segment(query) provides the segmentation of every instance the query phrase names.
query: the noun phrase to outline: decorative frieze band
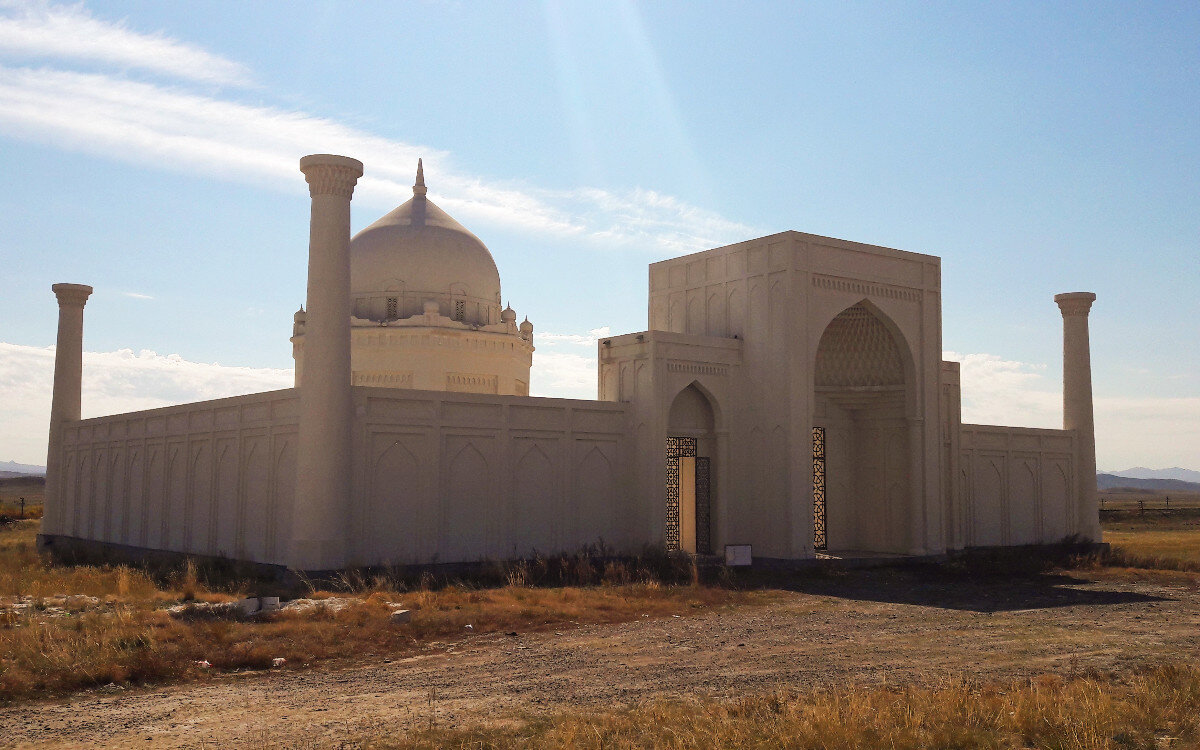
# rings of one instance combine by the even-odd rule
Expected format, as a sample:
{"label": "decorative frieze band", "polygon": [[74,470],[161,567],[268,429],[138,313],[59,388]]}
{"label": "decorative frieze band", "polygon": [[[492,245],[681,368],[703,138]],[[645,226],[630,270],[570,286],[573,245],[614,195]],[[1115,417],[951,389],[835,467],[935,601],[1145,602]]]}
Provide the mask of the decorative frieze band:
{"label": "decorative frieze band", "polygon": [[724,377],[729,374],[729,370],[728,366],[721,365],[668,361],[667,366],[668,372],[679,373],[709,375]]}
{"label": "decorative frieze band", "polygon": [[365,386],[405,388],[411,388],[413,383],[413,372],[362,371],[355,371],[352,375],[352,385]]}
{"label": "decorative frieze band", "polygon": [[498,375],[484,375],[460,373],[448,373],[446,377],[446,390],[453,392],[498,393]]}
{"label": "decorative frieze band", "polygon": [[895,287],[883,284],[859,281],[815,274],[812,276],[813,287],[848,292],[869,297],[871,296],[917,302],[922,299],[922,292],[915,289]]}

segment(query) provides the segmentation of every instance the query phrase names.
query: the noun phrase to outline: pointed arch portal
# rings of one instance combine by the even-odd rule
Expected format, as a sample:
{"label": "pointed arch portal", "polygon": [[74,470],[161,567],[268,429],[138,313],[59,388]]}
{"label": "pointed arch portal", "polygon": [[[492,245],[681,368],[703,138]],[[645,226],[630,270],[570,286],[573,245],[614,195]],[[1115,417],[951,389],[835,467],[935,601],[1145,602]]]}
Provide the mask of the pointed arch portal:
{"label": "pointed arch portal", "polygon": [[679,550],[693,554],[712,554],[712,457],[715,453],[714,409],[707,395],[694,383],[681,390],[674,399],[669,412],[666,451],[667,477],[666,541],[669,550]]}
{"label": "pointed arch portal", "polygon": [[813,541],[816,552],[828,550],[903,553],[910,549],[911,472],[910,421],[907,417],[912,396],[911,358],[906,344],[893,323],[871,303],[864,300],[843,310],[829,322],[819,341],[813,366],[815,409],[812,437],[813,485]]}

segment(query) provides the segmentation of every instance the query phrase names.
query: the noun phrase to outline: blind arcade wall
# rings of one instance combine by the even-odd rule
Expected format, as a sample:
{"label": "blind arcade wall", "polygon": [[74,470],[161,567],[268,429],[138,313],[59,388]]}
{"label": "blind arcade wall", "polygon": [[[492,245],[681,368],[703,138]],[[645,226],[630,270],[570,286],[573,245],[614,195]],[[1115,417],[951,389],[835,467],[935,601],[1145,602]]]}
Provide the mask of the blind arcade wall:
{"label": "blind arcade wall", "polygon": [[[421,564],[515,558],[577,550],[586,546],[630,553],[648,538],[627,479],[626,406],[599,402],[476,395],[355,387],[353,503],[346,509],[352,565]],[[291,534],[295,476],[296,394],[287,390],[79,421],[65,429],[61,500],[43,522],[46,534],[132,547],[286,565]]]}

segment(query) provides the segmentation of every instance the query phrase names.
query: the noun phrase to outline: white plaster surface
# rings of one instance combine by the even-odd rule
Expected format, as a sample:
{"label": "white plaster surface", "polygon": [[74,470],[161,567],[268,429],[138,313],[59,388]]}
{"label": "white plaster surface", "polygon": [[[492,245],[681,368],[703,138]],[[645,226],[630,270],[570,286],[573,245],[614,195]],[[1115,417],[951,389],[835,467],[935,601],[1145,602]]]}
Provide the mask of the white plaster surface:
{"label": "white plaster surface", "polygon": [[[966,547],[1052,543],[1074,534],[1098,541],[1087,312],[1095,295],[1076,293],[1056,297],[1064,316],[1064,429],[1050,430],[961,424],[959,365],[941,360],[941,274],[937,257],[791,231],[652,264],[649,270],[649,329],[598,342],[598,401],[528,398],[533,326],[500,304],[498,273],[485,245],[428,201],[420,173],[411,200],[350,241],[348,203],[361,165],[345,157],[314,156],[302,163],[312,189],[309,298],[293,329],[298,384],[296,389],[80,421],[78,367],[71,358],[81,348],[82,309],[63,307],[55,406],[48,480],[47,533],[142,548],[231,557],[308,569],[363,565],[470,562],[592,549],[632,553],[647,544],[719,553],[727,545],[751,545],[755,559],[798,560],[814,557],[814,427],[824,429],[827,551],[929,556]],[[691,452],[668,463],[668,438]],[[668,487],[668,468],[686,470],[675,491]]]}

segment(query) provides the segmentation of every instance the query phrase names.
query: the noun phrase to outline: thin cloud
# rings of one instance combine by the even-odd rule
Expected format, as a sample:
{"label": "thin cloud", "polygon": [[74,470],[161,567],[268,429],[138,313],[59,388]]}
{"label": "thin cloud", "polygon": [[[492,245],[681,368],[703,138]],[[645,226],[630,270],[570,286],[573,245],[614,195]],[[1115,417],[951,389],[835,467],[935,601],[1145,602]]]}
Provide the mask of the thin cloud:
{"label": "thin cloud", "polygon": [[[1098,462],[1100,466],[1136,465],[1200,467],[1200,398],[1174,397],[1124,397],[1094,396],[1094,407]],[[1062,385],[1045,378],[1046,366],[1004,359],[995,355],[943,352],[943,358],[961,362],[962,420],[969,423],[1055,428],[1062,428]]]}
{"label": "thin cloud", "polygon": [[[113,352],[84,352],[83,416],[92,417],[290,387],[294,376],[291,369],[252,368],[193,362],[178,356],[125,349]],[[1200,398],[1126,397],[1096,397],[1095,404],[1098,460],[1101,466],[1134,465],[1200,467]],[[1061,427],[1061,391],[1045,379],[1043,366],[1006,360],[993,355],[944,353],[945,358],[962,362],[963,420],[969,423]],[[0,343],[0,402],[7,404],[0,440],[0,455],[23,463],[40,464],[44,461],[53,376],[54,348]],[[596,394],[596,350],[581,351],[579,347],[607,335],[607,327],[580,334],[540,335],[534,358],[531,392],[539,396],[594,399]]]}
{"label": "thin cloud", "polygon": [[585,334],[573,334],[539,333],[537,339],[539,346],[550,344],[565,343],[589,346],[594,346],[599,339],[611,336],[611,330],[609,326],[605,326],[590,330]]}
{"label": "thin cloud", "polygon": [[434,148],[387,139],[308,114],[214,98],[180,89],[93,73],[0,66],[0,133],[127,162],[197,172],[297,193],[304,189],[296,167],[298,156],[317,150],[354,155],[368,166],[356,192],[356,200],[381,208],[390,208],[409,197],[413,166],[419,156],[425,157],[426,173],[439,204],[462,219],[529,232],[582,239],[594,244],[639,247],[676,254],[723,244],[754,234],[751,228],[653,191],[633,190],[623,193],[588,188],[569,192],[545,190],[510,182],[485,180],[456,170],[451,155]]}
{"label": "thin cloud", "polygon": [[200,83],[227,85],[247,85],[250,79],[249,72],[243,65],[159,33],[148,34],[131,30],[124,25],[95,19],[82,5],[63,6],[42,2],[0,1],[0,53],[25,57],[76,60],[142,70]]}
{"label": "thin cloud", "polygon": [[83,6],[60,6],[34,0],[0,0],[0,55],[71,62],[102,63],[159,74],[176,82],[170,86],[134,81],[119,75],[46,68],[0,67],[0,132],[94,155],[160,168],[198,172],[226,179],[247,181],[291,192],[304,190],[296,172],[297,157],[317,150],[353,155],[368,166],[356,192],[360,202],[387,209],[408,198],[414,162],[424,156],[433,192],[444,207],[464,219],[557,237],[586,240],[594,245],[640,247],[676,255],[753,236],[754,229],[652,190],[612,191],[586,187],[568,191],[543,189],[518,182],[483,179],[455,169],[452,156],[438,149],[383,138],[313,115],[187,91],[186,84],[245,84],[251,76],[245,66],[165,35],[143,33],[92,16]]}
{"label": "thin cloud", "polygon": [[[291,387],[294,381],[293,370],[240,367],[188,361],[177,355],[162,355],[146,350],[136,352],[125,349],[112,352],[85,352],[83,360],[82,414],[86,418]],[[33,347],[0,342],[0,401],[6,404],[0,439],[0,454],[24,463],[44,463],[50,411],[55,351],[53,347]]]}
{"label": "thin cloud", "polygon": [[127,292],[129,291],[120,293],[124,296],[129,297],[134,299],[145,300],[152,300],[156,298],[153,296],[141,293],[135,292]]}

